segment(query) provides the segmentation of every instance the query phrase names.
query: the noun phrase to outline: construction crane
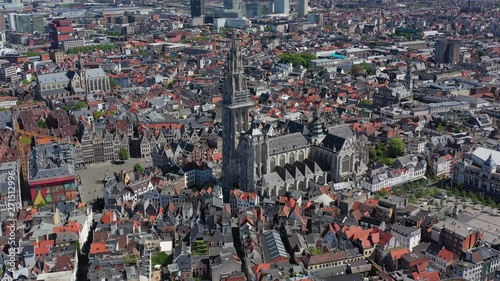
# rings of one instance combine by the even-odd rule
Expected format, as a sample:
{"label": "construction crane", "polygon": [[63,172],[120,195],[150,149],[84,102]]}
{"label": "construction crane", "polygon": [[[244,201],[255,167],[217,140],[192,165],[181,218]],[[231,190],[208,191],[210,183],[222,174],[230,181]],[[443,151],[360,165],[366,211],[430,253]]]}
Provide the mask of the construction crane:
{"label": "construction crane", "polygon": [[23,137],[38,138],[50,139],[52,142],[69,143],[75,145],[77,142],[72,140],[33,132],[26,131],[19,128],[18,120],[14,120],[15,125],[16,127],[16,131],[18,135],[18,149],[21,165],[21,170],[23,177],[24,181],[27,182],[29,178],[28,163],[28,153],[31,152],[25,148],[30,144],[25,143]]}

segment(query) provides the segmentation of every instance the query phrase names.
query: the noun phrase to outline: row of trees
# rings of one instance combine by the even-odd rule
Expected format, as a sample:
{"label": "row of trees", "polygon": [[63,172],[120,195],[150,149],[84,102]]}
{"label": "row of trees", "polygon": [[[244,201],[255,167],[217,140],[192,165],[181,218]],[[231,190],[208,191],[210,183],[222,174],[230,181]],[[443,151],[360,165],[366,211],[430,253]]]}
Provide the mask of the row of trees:
{"label": "row of trees", "polygon": [[115,49],[116,46],[113,44],[101,44],[97,45],[93,45],[78,47],[76,47],[68,49],[67,53],[70,54],[89,53],[87,52],[98,50],[105,51],[103,52],[109,51]]}
{"label": "row of trees", "polygon": [[298,66],[309,67],[310,61],[317,59],[317,58],[314,54],[308,53],[293,53],[295,54],[289,53],[284,53],[279,56],[279,62],[282,63],[291,63],[294,67]]}

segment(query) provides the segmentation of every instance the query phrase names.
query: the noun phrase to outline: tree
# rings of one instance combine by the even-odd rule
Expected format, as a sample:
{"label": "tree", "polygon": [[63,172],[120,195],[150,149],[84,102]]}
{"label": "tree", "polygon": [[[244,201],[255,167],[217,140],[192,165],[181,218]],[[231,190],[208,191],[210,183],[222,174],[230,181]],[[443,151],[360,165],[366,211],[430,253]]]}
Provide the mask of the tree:
{"label": "tree", "polygon": [[48,126],[44,120],[43,119],[39,119],[37,122],[38,127],[42,129],[47,129],[48,127]]}
{"label": "tree", "polygon": [[97,111],[93,112],[93,118],[95,119],[99,119],[104,116],[105,113],[102,111]]}
{"label": "tree", "polygon": [[125,255],[124,258],[125,264],[128,265],[136,265],[138,261],[138,256],[134,255]]}
{"label": "tree", "polygon": [[313,60],[317,58],[314,54],[308,53],[297,53],[299,54],[284,53],[279,56],[280,58],[279,62],[282,63],[292,63],[293,66],[299,66],[308,67],[311,60]]}
{"label": "tree", "polygon": [[366,61],[360,64],[360,66],[363,67],[363,68],[366,72],[367,73],[370,75],[375,74],[375,72],[372,67],[372,65],[366,62]]}
{"label": "tree", "polygon": [[120,147],[119,154],[119,159],[123,161],[128,160],[130,156],[128,151],[127,149],[122,147],[121,149]]}
{"label": "tree", "polygon": [[322,254],[323,251],[322,250],[317,248],[313,246],[309,247],[309,249],[311,253],[313,256]]}
{"label": "tree", "polygon": [[145,170],[145,169],[140,163],[136,163],[134,166],[134,171],[139,173],[143,173]]}
{"label": "tree", "polygon": [[74,109],[78,110],[83,109],[87,109],[88,107],[87,103],[83,101],[79,101],[74,105]]}
{"label": "tree", "polygon": [[358,65],[354,65],[353,67],[352,65],[351,71],[352,75],[357,76],[362,76],[367,71],[362,67],[364,66]]}
{"label": "tree", "polygon": [[153,255],[152,260],[152,264],[153,266],[157,265],[166,266],[172,263],[172,255],[169,255],[164,252],[160,252],[160,253]]}
{"label": "tree", "polygon": [[391,138],[390,141],[388,149],[389,155],[391,157],[398,157],[402,155],[403,155],[405,147],[404,142],[399,138]]}
{"label": "tree", "polygon": [[110,86],[112,89],[116,87],[118,84],[115,79],[111,78],[109,78],[109,82]]}

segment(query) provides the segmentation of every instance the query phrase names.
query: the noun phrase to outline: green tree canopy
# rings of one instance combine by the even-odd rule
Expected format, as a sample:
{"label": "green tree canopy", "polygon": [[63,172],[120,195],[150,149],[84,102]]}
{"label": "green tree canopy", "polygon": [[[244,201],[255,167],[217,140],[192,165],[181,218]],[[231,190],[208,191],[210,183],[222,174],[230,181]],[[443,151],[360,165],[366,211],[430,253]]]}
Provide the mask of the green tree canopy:
{"label": "green tree canopy", "polygon": [[172,263],[172,255],[169,255],[164,252],[161,252],[152,256],[152,264],[153,266],[157,265],[166,266]]}
{"label": "green tree canopy", "polygon": [[40,118],[37,122],[38,127],[42,129],[47,129],[48,127],[48,126],[45,121],[46,120],[41,119]]}
{"label": "green tree canopy", "polygon": [[371,64],[365,61],[366,62],[364,62],[360,64],[359,64],[366,72],[367,73],[371,75],[375,73],[375,71],[373,69]]}
{"label": "green tree canopy", "polygon": [[397,157],[402,156],[404,152],[405,146],[404,142],[399,138],[391,138],[390,141],[388,149],[389,155],[391,157]]}
{"label": "green tree canopy", "polygon": [[113,88],[114,88],[118,85],[115,79],[111,78],[109,78],[110,87]]}
{"label": "green tree canopy", "polygon": [[74,105],[74,109],[79,110],[83,109],[87,109],[88,107],[87,103],[83,101],[79,101]]}
{"label": "green tree canopy", "polygon": [[134,166],[134,171],[139,173],[143,173],[145,170],[145,169],[140,163],[136,163]]}
{"label": "green tree canopy", "polygon": [[97,50],[108,51],[113,50],[116,46],[113,44],[102,44],[98,45],[92,45],[80,47],[77,47],[68,49],[67,53],[70,54],[87,53],[91,51]]}
{"label": "green tree canopy", "polygon": [[352,65],[351,71],[352,75],[357,76],[362,76],[366,72],[364,68],[362,67],[364,66],[358,65],[354,65],[353,67]]}
{"label": "green tree canopy", "polygon": [[102,111],[97,111],[93,112],[93,118],[95,119],[99,119],[104,116],[105,113]]}
{"label": "green tree canopy", "polygon": [[308,53],[294,53],[296,54],[289,53],[285,53],[278,56],[280,57],[279,62],[282,63],[292,63],[293,67],[298,66],[308,67],[311,60],[313,60],[317,58],[314,54]]}
{"label": "green tree canopy", "polygon": [[122,147],[119,151],[119,155],[118,155],[120,160],[124,161],[129,159],[130,156],[128,151],[127,149]]}

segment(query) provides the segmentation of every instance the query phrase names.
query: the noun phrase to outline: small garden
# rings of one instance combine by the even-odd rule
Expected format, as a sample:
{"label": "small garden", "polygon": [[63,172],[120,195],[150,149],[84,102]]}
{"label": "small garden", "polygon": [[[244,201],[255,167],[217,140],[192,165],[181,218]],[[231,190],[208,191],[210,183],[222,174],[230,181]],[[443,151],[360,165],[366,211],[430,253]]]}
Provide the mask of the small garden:
{"label": "small garden", "polygon": [[405,146],[404,142],[399,138],[391,138],[388,145],[381,143],[377,143],[376,145],[369,148],[369,158],[375,162],[390,166],[393,164],[396,159],[404,154]]}

